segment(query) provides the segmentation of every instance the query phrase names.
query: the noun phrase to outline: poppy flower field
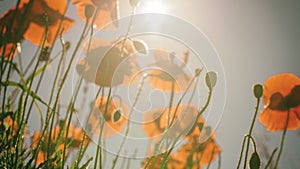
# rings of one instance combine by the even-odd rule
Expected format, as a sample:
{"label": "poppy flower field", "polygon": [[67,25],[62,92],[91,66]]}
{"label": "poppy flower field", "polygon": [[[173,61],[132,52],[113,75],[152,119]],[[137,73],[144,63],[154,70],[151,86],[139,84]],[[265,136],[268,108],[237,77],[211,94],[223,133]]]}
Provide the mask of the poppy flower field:
{"label": "poppy flower field", "polygon": [[[299,155],[295,157],[298,161],[287,164],[289,153],[285,150],[291,134],[299,134],[300,120],[300,74],[290,71],[271,73],[261,76],[241,93],[249,94],[249,101],[239,100],[229,105],[244,108],[246,123],[238,116],[232,118],[228,125],[233,125],[236,130],[225,133],[227,127],[219,129],[222,118],[233,112],[224,111],[226,100],[232,100],[234,95],[240,95],[238,86],[246,80],[235,78],[234,83],[230,74],[225,76],[226,71],[236,67],[233,63],[224,68],[221,60],[226,60],[205,34],[190,23],[179,17],[175,17],[162,12],[158,1],[152,13],[141,13],[143,5],[152,3],[145,0],[24,0],[0,1],[1,10],[0,27],[0,97],[0,168],[70,168],[74,169],[95,168],[124,168],[171,169],[234,168],[267,169],[290,168],[299,166]],[[269,135],[271,141],[262,141],[262,135]],[[235,131],[242,132],[242,137],[236,137]],[[227,143],[236,143],[233,150]],[[249,110],[245,107],[246,103],[254,108]],[[275,146],[268,143],[273,141],[277,141]],[[299,135],[295,142],[299,144]],[[271,137],[274,132],[278,137]],[[227,93],[227,84],[230,89]],[[263,129],[258,130],[257,125]]]}

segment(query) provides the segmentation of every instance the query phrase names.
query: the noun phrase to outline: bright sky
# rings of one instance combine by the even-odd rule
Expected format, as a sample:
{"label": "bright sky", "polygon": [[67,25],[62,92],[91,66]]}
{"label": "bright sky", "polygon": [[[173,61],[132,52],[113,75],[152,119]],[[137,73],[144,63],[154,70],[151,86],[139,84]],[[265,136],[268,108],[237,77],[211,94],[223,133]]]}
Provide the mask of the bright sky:
{"label": "bright sky", "polygon": [[[255,103],[255,99],[252,93],[252,85],[256,83],[263,83],[266,78],[277,73],[292,72],[300,76],[300,71],[299,67],[300,59],[299,55],[300,51],[299,45],[300,43],[300,1],[292,1],[288,2],[278,1],[243,1],[234,0],[226,1],[209,0],[211,1],[197,0],[184,1],[176,0],[152,1],[142,0],[140,6],[137,10],[138,13],[149,12],[165,13],[185,20],[201,30],[210,40],[213,44],[219,55],[225,70],[227,91],[227,98],[223,116],[216,130],[216,139],[222,149],[222,168],[233,168],[236,166],[241,145],[241,140],[249,128],[254,111]],[[282,157],[282,165],[285,168],[298,168],[300,157],[300,147],[299,143],[300,133],[299,129],[293,132],[288,132],[284,151]],[[269,153],[279,144],[281,133],[264,134],[267,130],[256,120],[254,134],[258,144],[267,143],[269,147]],[[126,16],[130,14],[127,0],[120,3],[121,16]],[[10,1],[0,1],[0,12],[3,13],[12,2]],[[66,35],[65,39],[72,39],[74,35],[79,31],[78,28],[73,28],[70,33]],[[76,11],[73,9],[68,13],[75,14]],[[267,137],[269,138],[269,143],[264,140]]]}

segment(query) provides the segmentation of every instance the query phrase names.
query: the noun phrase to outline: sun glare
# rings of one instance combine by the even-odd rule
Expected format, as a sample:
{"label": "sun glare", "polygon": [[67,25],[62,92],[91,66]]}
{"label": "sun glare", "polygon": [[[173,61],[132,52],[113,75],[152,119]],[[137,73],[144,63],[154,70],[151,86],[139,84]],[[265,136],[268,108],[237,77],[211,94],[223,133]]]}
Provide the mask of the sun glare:
{"label": "sun glare", "polygon": [[166,8],[162,3],[161,1],[147,1],[147,3],[143,5],[141,5],[141,11],[145,13],[166,13]]}

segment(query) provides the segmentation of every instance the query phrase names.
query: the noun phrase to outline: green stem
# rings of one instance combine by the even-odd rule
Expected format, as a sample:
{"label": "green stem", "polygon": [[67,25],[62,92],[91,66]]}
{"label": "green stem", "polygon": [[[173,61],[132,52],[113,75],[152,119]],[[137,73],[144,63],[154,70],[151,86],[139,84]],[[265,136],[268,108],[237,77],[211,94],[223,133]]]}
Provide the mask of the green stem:
{"label": "green stem", "polygon": [[221,153],[219,153],[218,156],[218,169],[221,169]]}
{"label": "green stem", "polygon": [[[84,150],[83,148],[83,144],[81,144],[80,149],[78,154],[77,163],[78,161],[77,166],[81,161],[82,159],[84,154],[87,149],[88,146],[84,147]],[[94,101],[95,99],[94,103],[98,97],[100,93],[100,91],[104,90],[102,89],[104,88],[100,87],[97,92]],[[92,108],[91,111],[90,110],[89,115],[87,119],[89,119],[92,112]],[[87,128],[88,123],[86,123],[85,128]],[[84,132],[84,135],[86,135],[86,132]]]}
{"label": "green stem", "polygon": [[117,161],[119,157],[121,150],[122,150],[125,143],[127,137],[129,133],[130,123],[129,121],[131,117],[131,115],[133,111],[135,106],[136,106],[138,99],[141,94],[143,88],[144,82],[144,80],[149,76],[143,76],[143,77],[139,86],[139,88],[134,101],[132,107],[131,105],[131,109],[129,113],[127,126],[126,127],[125,136],[122,140],[121,145],[120,143],[120,147],[116,156],[114,160],[113,161],[112,169],[114,169]]}
{"label": "green stem", "polygon": [[285,126],[282,136],[280,146],[279,152],[277,157],[274,169],[277,169],[278,167],[279,161],[283,150],[285,137],[287,129],[289,123],[290,115],[290,108],[287,113],[287,117]]}
{"label": "green stem", "polygon": [[[34,158],[35,160],[35,165],[36,163],[37,155],[40,148],[41,143],[41,139],[42,139],[45,133],[45,132],[48,128],[49,123],[51,118],[53,114],[55,114],[56,109],[58,101],[58,99],[65,81],[65,80],[67,76],[73,61],[77,52],[78,51],[82,41],[83,41],[86,29],[88,25],[87,22],[84,28],[81,36],[77,44],[73,53],[67,69],[65,73],[61,84],[60,84],[57,92],[56,99],[55,103],[52,109],[48,115],[47,113],[47,116],[45,126],[40,138],[39,139],[38,144],[35,150],[34,151],[33,160]],[[30,160],[31,162],[32,160],[32,159]]]}
{"label": "green stem", "polygon": [[[252,121],[248,134],[249,136],[251,136],[253,130],[257,115],[259,107],[260,99],[261,98],[257,98],[256,107],[255,106],[255,111]],[[250,140],[251,137],[250,137],[249,137],[247,141],[246,148],[245,156],[244,161],[244,167],[242,168],[246,169],[247,164],[247,160],[249,148]],[[240,164],[239,162],[237,168],[239,168]]]}
{"label": "green stem", "polygon": [[264,169],[267,169],[270,165],[273,158],[278,149],[279,148],[275,148],[272,153]]}
{"label": "green stem", "polygon": [[105,106],[105,111],[104,109],[103,117],[101,117],[100,121],[101,123],[100,130],[99,134],[97,147],[95,161],[94,165],[94,169],[98,168],[97,167],[98,157],[100,152],[99,166],[100,164],[99,168],[102,169],[102,136],[105,120],[105,119],[109,104],[110,104],[110,100],[112,89],[110,86],[109,90]]}
{"label": "green stem", "polygon": [[170,121],[171,110],[173,102],[174,97],[173,99],[174,95],[174,81],[172,81],[171,90],[170,99],[169,104],[168,117],[167,115],[168,121],[168,125],[167,125],[169,129],[170,124],[171,126]]}

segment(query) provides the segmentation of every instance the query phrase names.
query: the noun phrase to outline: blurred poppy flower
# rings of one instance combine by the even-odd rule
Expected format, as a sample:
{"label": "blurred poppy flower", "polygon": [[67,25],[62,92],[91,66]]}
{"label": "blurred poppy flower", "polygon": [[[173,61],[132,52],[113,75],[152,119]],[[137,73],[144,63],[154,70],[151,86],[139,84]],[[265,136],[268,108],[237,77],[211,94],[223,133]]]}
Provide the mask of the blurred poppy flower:
{"label": "blurred poppy flower", "polygon": [[20,22],[21,24],[22,15],[24,15],[25,8],[24,7],[19,9],[13,8],[11,9],[2,14],[0,21],[0,57],[3,53],[5,59],[11,59],[16,55],[17,51],[18,50],[14,49],[16,44],[22,40],[22,36],[27,27],[26,25],[26,21],[23,28],[21,28]]}
{"label": "blurred poppy flower", "polygon": [[[40,148],[37,156],[36,163],[38,165],[44,162],[45,162],[47,156],[48,146],[51,145],[49,155],[50,158],[53,154],[57,155],[59,151],[63,151],[65,145],[62,143],[58,145],[53,143],[55,143],[56,143],[58,135],[59,130],[60,130],[58,126],[56,126],[53,130],[54,135],[51,137],[51,141],[52,143],[50,144],[48,144],[47,140],[46,133],[45,134],[41,141],[42,141],[41,146],[41,148]],[[37,147],[39,139],[41,138],[42,132],[38,131],[36,131],[33,136],[32,139],[32,147],[35,148]],[[68,154],[69,150],[67,147],[66,152],[66,157]],[[52,164],[54,167],[56,164],[55,160]],[[61,155],[62,157],[62,154]]]}
{"label": "blurred poppy flower", "polygon": [[13,120],[12,116],[10,115],[6,115],[8,116],[4,116],[0,117],[0,135],[4,137],[0,137],[0,146],[4,147],[10,142],[12,138],[16,136],[18,127],[17,122]]}
{"label": "blurred poppy flower", "polygon": [[[89,23],[90,25],[92,21],[93,20],[89,18],[93,18],[95,14],[97,15],[96,16],[94,24],[98,30],[99,29],[100,29],[106,25],[118,19],[118,1],[116,0],[72,0],[72,1],[78,8],[77,13],[78,11],[78,15],[82,20],[87,21],[85,20],[89,19]],[[116,21],[110,28],[115,28],[118,26]],[[87,13],[92,13],[92,15],[87,15]],[[96,10],[98,7],[98,10],[97,14],[96,14]],[[86,10],[91,10],[89,11]]]}
{"label": "blurred poppy flower", "polygon": [[[0,27],[1,33],[7,44],[15,44],[20,41],[24,38],[36,45],[40,45],[42,41],[45,34],[46,26],[48,26],[48,34],[46,38],[45,45],[46,46],[52,45],[56,37],[57,32],[61,32],[63,29],[63,33],[67,32],[70,28],[75,22],[67,17],[63,17],[65,8],[66,8],[67,4],[65,0],[33,0],[31,7],[29,4],[29,0],[21,0],[18,9],[13,8],[4,14],[0,21]],[[26,8],[28,11],[28,17],[24,19]],[[63,25],[59,31],[59,26],[61,20]],[[0,49],[3,50],[3,44],[0,44]],[[11,24],[10,28],[6,27]],[[15,13],[17,16],[13,17]]]}
{"label": "blurred poppy flower", "polygon": [[188,168],[192,167],[193,169],[200,168],[211,163],[221,151],[220,147],[218,145],[214,140],[213,138],[209,138],[204,142],[200,143],[199,141],[198,143],[198,139],[191,141],[189,141],[179,148],[177,152],[173,154],[172,158],[177,159],[186,159],[183,161],[186,161],[185,165],[186,166],[182,168]]}
{"label": "blurred poppy flower", "polygon": [[[45,34],[45,29],[48,24],[48,36],[46,37],[46,41],[45,46],[52,45],[55,40],[57,32],[61,32],[63,29],[63,33],[66,33],[71,27],[75,22],[71,19],[64,16],[64,12],[67,6],[67,4],[65,0],[33,0],[33,4],[28,17],[28,22],[29,20],[28,26],[24,34],[24,38],[36,45],[40,45],[42,39]],[[29,2],[29,0],[22,0],[22,1],[25,5],[26,6]],[[60,21],[62,21],[62,25],[60,30],[59,27]]]}
{"label": "blurred poppy flower", "polygon": [[152,141],[156,142],[160,141],[162,133],[163,133],[165,129],[164,126],[160,126],[160,120],[162,116],[162,114],[168,109],[164,108],[157,108],[155,109],[150,111],[143,114],[143,120],[144,122],[142,126],[145,133],[147,137],[149,137]]}
{"label": "blurred poppy flower", "polygon": [[[143,126],[142,126],[145,133],[154,143],[158,142],[161,138],[163,134],[167,134],[168,139],[169,138],[175,138],[179,136],[183,136],[188,133],[188,132],[192,127],[195,122],[195,118],[197,115],[197,107],[191,104],[183,104],[185,105],[173,106],[170,111],[170,109],[166,108],[157,108],[149,112],[144,113],[143,116],[143,122],[144,120]],[[167,130],[169,124],[170,128]]]}
{"label": "blurred poppy flower", "polygon": [[151,86],[157,89],[167,92],[172,90],[172,85],[173,87],[174,92],[178,93],[183,92],[187,89],[189,84],[193,78],[192,75],[187,73],[184,69],[187,63],[188,54],[189,54],[187,50],[184,54],[184,55],[183,59],[177,63],[175,58],[176,58],[174,53],[169,54],[166,50],[160,49],[158,49],[153,51],[153,55],[156,61],[154,65],[156,69],[153,70],[149,73],[150,77],[150,82]]}
{"label": "blurred poppy flower", "polygon": [[267,130],[272,131],[277,131],[284,130],[287,122],[288,111],[290,113],[287,128],[287,130],[295,130],[299,128],[300,124],[300,79],[293,74],[289,73],[285,73],[283,74],[279,74],[271,77],[265,81],[263,89],[263,100],[265,107],[261,113],[259,117],[260,122],[267,127]]}
{"label": "blurred poppy flower", "polygon": [[87,59],[85,58],[81,59],[77,62],[76,69],[79,75],[83,77],[87,82],[93,82],[98,85],[105,87],[109,87],[122,84],[132,84],[136,79],[132,77],[139,69],[134,53],[135,51],[131,41],[127,40],[123,43],[124,41],[122,40],[116,43],[104,41],[101,39],[93,39],[90,48],[90,52],[87,52],[87,42],[83,48],[84,53],[88,55]]}
{"label": "blurred poppy flower", "polygon": [[[48,150],[48,146],[50,145],[50,157],[53,153],[57,153],[59,151],[63,151],[64,147],[64,140],[59,140],[62,141],[58,146],[57,143],[59,139],[58,138],[62,136],[65,137],[65,134],[61,135],[62,130],[61,128],[64,123],[55,126],[52,130],[51,138],[51,142],[49,145],[47,141],[48,141],[49,133],[47,132],[45,133],[42,139],[41,147],[38,153],[37,161],[37,165],[44,162],[46,157],[46,154]],[[68,143],[71,143],[69,148],[68,146],[66,155],[68,155],[69,149],[72,148],[78,148],[80,145],[82,141],[84,135],[84,131],[80,128],[76,128],[71,124],[69,128],[67,139]],[[32,147],[35,148],[37,147],[39,139],[41,138],[42,132],[40,131],[36,131],[33,136],[32,139]],[[83,146],[87,146],[89,144],[90,140],[86,136],[83,141]]]}
{"label": "blurred poppy flower", "polygon": [[[142,168],[145,169],[160,169],[160,165],[162,164],[163,160],[165,157],[166,153],[162,153],[160,154],[146,158],[143,162],[143,164]],[[166,167],[164,168],[177,169],[184,169],[184,164],[187,163],[183,160],[186,160],[181,158],[176,159],[173,157],[173,153],[171,153],[167,161]]]}
{"label": "blurred poppy flower", "polygon": [[[103,137],[110,137],[121,132],[124,126],[127,122],[127,120],[124,116],[128,114],[127,106],[116,99],[110,99],[108,103],[107,101],[107,97],[98,97],[95,102],[94,108],[92,113],[88,121],[88,132],[90,132],[94,135],[98,136],[100,132],[101,124],[102,123],[104,123],[103,128]],[[107,112],[106,112],[105,116],[104,116],[106,104],[108,104]]]}

